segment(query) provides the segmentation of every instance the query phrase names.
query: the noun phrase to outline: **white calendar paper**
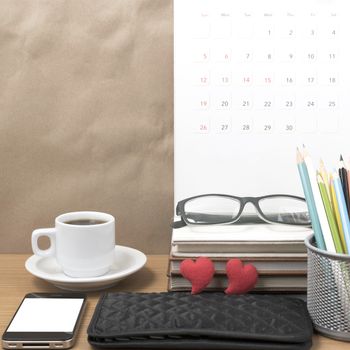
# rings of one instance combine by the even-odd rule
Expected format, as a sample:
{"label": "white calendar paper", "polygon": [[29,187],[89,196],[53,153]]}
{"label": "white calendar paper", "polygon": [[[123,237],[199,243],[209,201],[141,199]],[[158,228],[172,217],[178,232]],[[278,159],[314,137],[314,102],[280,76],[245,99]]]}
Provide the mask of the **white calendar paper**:
{"label": "white calendar paper", "polygon": [[239,0],[235,1],[205,0],[198,1],[174,0],[174,80],[175,100],[174,104],[175,134],[175,202],[193,195],[208,193],[223,193],[235,195],[250,196],[279,193],[302,195],[295,159],[296,147],[304,143],[316,161],[321,155],[327,166],[336,166],[340,152],[347,160],[350,154],[350,3],[346,0]]}

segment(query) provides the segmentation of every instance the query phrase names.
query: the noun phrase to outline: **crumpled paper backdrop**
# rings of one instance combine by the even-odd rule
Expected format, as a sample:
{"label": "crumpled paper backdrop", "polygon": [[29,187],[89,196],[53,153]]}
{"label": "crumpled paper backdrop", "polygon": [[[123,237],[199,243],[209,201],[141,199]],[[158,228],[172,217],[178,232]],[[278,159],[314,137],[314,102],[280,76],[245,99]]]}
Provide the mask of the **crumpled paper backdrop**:
{"label": "crumpled paper backdrop", "polygon": [[117,217],[116,238],[118,244],[131,246],[149,253],[169,253],[170,226],[173,210],[173,39],[172,1],[167,0],[103,0],[45,1],[1,0],[0,8],[0,252],[31,252],[30,241],[32,229],[43,227],[52,227],[56,216],[65,212],[81,210],[93,210],[107,212]]}

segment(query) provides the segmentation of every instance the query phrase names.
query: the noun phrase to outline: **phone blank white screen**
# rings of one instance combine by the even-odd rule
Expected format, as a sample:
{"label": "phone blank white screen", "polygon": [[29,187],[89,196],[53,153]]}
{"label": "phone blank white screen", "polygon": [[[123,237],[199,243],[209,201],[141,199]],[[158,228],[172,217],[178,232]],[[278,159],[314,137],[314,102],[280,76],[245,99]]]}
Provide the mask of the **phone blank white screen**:
{"label": "phone blank white screen", "polygon": [[7,332],[73,332],[79,313],[83,303],[83,299],[73,298],[26,298],[23,302],[8,328]]}

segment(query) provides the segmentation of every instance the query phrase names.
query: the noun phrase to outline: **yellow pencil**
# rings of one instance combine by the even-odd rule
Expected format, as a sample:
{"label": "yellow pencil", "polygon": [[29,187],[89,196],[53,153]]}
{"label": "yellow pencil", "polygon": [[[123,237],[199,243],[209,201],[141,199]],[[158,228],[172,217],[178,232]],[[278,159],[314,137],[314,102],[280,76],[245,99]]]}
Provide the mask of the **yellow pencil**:
{"label": "yellow pencil", "polygon": [[344,250],[346,253],[346,245],[343,228],[340,215],[338,204],[336,197],[335,189],[334,188],[332,175],[330,173],[329,180],[330,196],[332,207],[336,221],[338,227],[340,239]]}

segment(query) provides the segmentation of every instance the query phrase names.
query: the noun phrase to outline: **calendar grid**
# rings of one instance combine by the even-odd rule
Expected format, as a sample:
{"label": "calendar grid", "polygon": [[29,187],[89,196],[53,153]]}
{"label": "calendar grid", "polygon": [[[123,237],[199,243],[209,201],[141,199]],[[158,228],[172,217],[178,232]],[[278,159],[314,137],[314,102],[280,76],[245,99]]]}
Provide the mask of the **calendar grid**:
{"label": "calendar grid", "polygon": [[[235,11],[223,8],[199,9],[191,20],[191,28],[188,44],[190,55],[186,56],[192,73],[187,82],[192,89],[192,105],[190,109],[198,117],[191,127],[194,132],[205,133],[214,132],[225,133],[234,131],[249,133],[253,131],[264,132],[337,132],[339,98],[337,92],[339,77],[336,64],[341,58],[336,43],[339,33],[337,19],[338,14],[334,11],[318,14],[313,11],[301,13],[289,10],[277,14],[272,11]],[[271,110],[282,115],[278,121],[271,117]],[[331,128],[325,122],[328,114],[333,121]],[[301,111],[305,117],[297,118]]]}

